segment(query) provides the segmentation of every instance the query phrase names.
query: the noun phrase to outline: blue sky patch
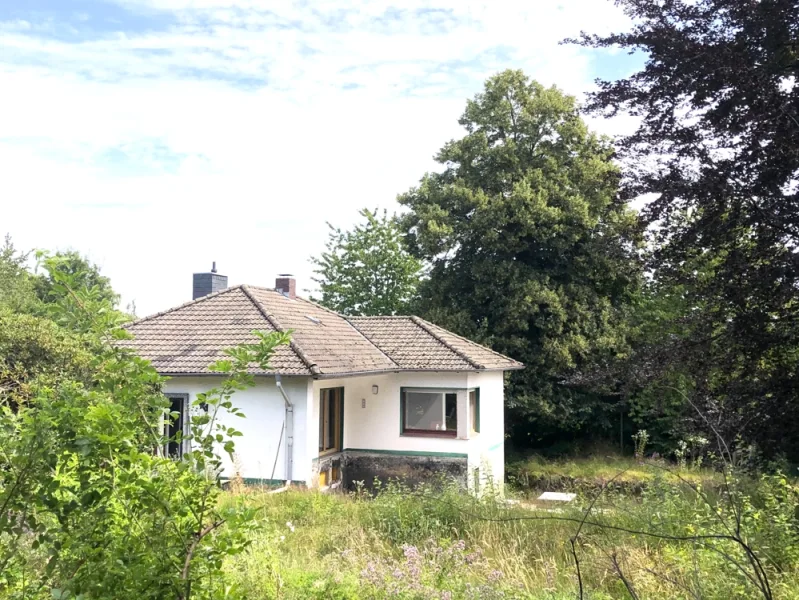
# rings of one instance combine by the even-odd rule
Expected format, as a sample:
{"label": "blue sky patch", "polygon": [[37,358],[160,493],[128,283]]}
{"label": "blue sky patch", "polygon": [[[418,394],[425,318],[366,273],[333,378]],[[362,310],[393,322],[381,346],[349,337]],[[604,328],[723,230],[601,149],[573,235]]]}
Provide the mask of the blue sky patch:
{"label": "blue sky patch", "polygon": [[106,36],[112,33],[123,31],[130,34],[154,31],[166,30],[177,22],[171,14],[152,11],[141,11],[133,12],[115,3],[101,0],[13,0],[0,3],[0,22],[21,20],[30,22],[34,27],[46,26],[43,30],[49,37],[66,41],[84,41]]}

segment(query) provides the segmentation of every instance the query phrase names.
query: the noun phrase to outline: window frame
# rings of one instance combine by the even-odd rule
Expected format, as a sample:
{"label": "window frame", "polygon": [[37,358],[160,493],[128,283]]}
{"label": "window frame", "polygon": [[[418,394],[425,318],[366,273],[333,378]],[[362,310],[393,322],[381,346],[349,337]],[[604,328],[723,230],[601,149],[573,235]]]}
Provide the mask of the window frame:
{"label": "window frame", "polygon": [[461,392],[466,392],[467,396],[467,412],[469,407],[468,396],[471,391],[475,391],[478,399],[478,422],[479,420],[479,387],[473,387],[468,388],[448,387],[412,386],[404,386],[400,388],[400,427],[399,432],[401,437],[431,437],[449,439],[458,439],[458,428],[459,420],[458,415],[457,398],[456,401],[456,428],[453,430],[434,430],[412,429],[406,428],[405,420],[406,410],[406,395],[408,392],[431,393],[443,394],[446,401],[446,394],[457,394]]}
{"label": "window frame", "polygon": [[[178,460],[182,459],[184,455],[190,451],[186,429],[189,422],[189,414],[190,406],[189,402],[190,396],[188,393],[164,393],[164,396],[171,402],[175,400],[181,400],[180,421],[178,428],[181,434],[181,438],[178,444],[178,456],[171,456],[169,453],[169,447],[172,442],[167,441],[163,446],[163,455]],[[169,424],[167,420],[171,411],[164,416],[162,424],[163,431],[166,438],[170,437],[168,433]]]}
{"label": "window frame", "polygon": [[[467,402],[469,409],[470,423],[469,434],[480,434],[480,388],[478,387],[467,389]],[[472,416],[471,403],[471,393],[475,392],[475,410]],[[473,415],[474,419],[472,419]]]}

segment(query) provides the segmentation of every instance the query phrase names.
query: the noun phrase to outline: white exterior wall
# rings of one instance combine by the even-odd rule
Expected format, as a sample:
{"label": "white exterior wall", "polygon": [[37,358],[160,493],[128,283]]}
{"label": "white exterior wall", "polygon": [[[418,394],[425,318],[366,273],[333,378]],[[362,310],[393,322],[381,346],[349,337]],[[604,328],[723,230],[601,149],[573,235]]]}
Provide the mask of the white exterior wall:
{"label": "white exterior wall", "polygon": [[470,468],[480,467],[482,476],[485,481],[490,476],[501,491],[504,480],[504,438],[505,434],[504,417],[504,372],[487,372],[483,373],[469,373],[468,378],[468,388],[480,388],[480,432],[476,437],[471,445],[469,458]]}
{"label": "white exterior wall", "polygon": [[[309,412],[309,433],[312,456],[318,456],[318,425],[321,388],[344,387],[344,416],[343,449],[453,454],[467,455],[469,467],[469,486],[473,483],[473,469],[480,468],[483,481],[490,475],[500,487],[504,478],[504,378],[502,372],[464,373],[438,372],[434,373],[407,372],[401,373],[313,381],[312,408]],[[458,394],[458,406],[459,424],[464,424],[460,415],[468,415],[468,398],[465,389],[480,388],[480,433],[467,433],[465,427],[459,427],[459,438],[401,435],[401,387],[418,388],[446,388],[464,391]],[[378,394],[373,394],[372,385],[378,385]]]}
{"label": "white exterior wall", "polygon": [[[283,377],[282,384],[294,406],[294,442],[292,479],[313,486],[312,461],[318,457],[320,390],[325,388],[344,387],[344,406],[343,449],[468,456],[469,486],[473,484],[473,470],[479,468],[483,483],[490,475],[500,488],[504,479],[504,377],[502,372],[464,373],[432,372],[408,372],[379,375],[317,380],[301,377]],[[243,436],[235,438],[237,460],[241,476],[248,479],[285,480],[285,430],[282,441],[279,435],[285,419],[285,404],[273,378],[257,377],[255,387],[235,393],[231,401],[247,416],[243,419],[222,413],[221,421],[241,431]],[[459,390],[458,399],[459,428],[458,438],[401,435],[400,392],[401,387],[418,388],[444,388]],[[197,394],[217,386],[221,380],[215,377],[174,377],[165,384],[165,393],[189,394],[189,406],[195,400]],[[472,433],[460,416],[469,414],[466,389],[480,389],[480,433]],[[237,471],[224,453],[224,476],[232,477]],[[378,394],[372,394],[372,385],[378,385]]]}
{"label": "white exterior wall", "polygon": [[[280,434],[285,418],[285,402],[273,378],[257,377],[255,386],[235,393],[232,398],[233,405],[241,409],[247,418],[241,418],[227,414],[221,409],[219,421],[242,432],[242,436],[234,438],[236,460],[243,478],[265,480],[273,479],[284,480],[286,473],[286,431],[280,441]],[[304,377],[284,377],[281,382],[294,406],[294,442],[292,480],[307,481],[311,478],[311,461],[317,455],[308,453],[307,439],[309,379]],[[189,394],[189,407],[194,401],[198,393],[207,391],[220,384],[221,379],[216,377],[174,377],[165,384],[164,392]],[[223,476],[232,477],[237,473],[228,456],[223,452]]]}

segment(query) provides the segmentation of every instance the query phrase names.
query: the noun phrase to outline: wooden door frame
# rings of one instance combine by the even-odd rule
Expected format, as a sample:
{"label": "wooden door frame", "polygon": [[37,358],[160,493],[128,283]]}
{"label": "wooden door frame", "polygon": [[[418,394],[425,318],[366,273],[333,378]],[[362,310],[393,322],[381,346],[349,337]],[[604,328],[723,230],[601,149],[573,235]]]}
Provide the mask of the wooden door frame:
{"label": "wooden door frame", "polygon": [[[335,447],[325,450],[318,449],[318,456],[324,456],[337,453],[342,451],[344,447],[343,439],[344,429],[345,388],[341,386],[326,388],[321,388],[319,396],[319,425],[323,435],[325,431],[324,424],[324,417],[325,403],[324,405],[325,394],[335,390],[339,390],[338,412],[339,416],[338,428],[336,430],[338,437],[338,443]],[[319,439],[318,447],[324,445],[323,439]]]}

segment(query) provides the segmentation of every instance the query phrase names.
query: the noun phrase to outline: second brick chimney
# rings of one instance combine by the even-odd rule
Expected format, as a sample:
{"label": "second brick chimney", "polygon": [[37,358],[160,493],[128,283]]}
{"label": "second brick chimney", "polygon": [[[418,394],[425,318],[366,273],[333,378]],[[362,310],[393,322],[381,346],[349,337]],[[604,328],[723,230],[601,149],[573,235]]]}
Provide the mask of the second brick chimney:
{"label": "second brick chimney", "polygon": [[292,274],[281,274],[277,277],[275,289],[284,295],[292,299],[296,297],[296,280]]}

